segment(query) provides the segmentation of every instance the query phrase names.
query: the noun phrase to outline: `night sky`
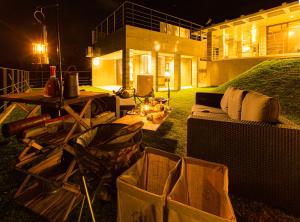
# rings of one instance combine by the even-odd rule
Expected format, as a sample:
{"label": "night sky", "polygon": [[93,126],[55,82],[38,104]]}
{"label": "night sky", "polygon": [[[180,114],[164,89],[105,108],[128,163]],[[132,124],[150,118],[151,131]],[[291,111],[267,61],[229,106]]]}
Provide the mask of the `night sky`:
{"label": "night sky", "polygon": [[[82,70],[88,70],[89,59],[85,58],[85,50],[88,45],[91,45],[91,30],[103,19],[124,1],[120,0],[61,0],[61,30],[62,48],[63,64],[68,65],[74,64]],[[34,20],[33,16],[36,6],[52,4],[57,0],[0,0],[0,66],[18,68],[25,68],[25,63],[30,64],[31,41],[37,32],[38,34],[39,27]],[[281,5],[284,0],[228,0],[224,1],[218,0],[136,0],[135,2],[172,15],[205,25],[210,17],[213,23],[223,22],[226,19],[231,19],[244,15],[256,12],[261,9],[266,9]],[[55,54],[56,41],[55,8],[44,10],[46,17],[46,22],[48,33],[49,51]],[[286,0],[286,2],[293,2],[293,0]],[[55,55],[50,55],[50,58]]]}

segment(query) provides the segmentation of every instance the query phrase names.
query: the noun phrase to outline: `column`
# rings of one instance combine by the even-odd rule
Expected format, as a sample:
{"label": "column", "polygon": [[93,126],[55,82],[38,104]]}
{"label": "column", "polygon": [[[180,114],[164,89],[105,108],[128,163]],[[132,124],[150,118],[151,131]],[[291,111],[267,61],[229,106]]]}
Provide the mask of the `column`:
{"label": "column", "polygon": [[158,52],[153,50],[151,54],[151,63],[152,61],[151,73],[153,77],[153,87],[154,91],[158,91]]}
{"label": "column", "polygon": [[207,59],[208,61],[212,61],[212,33],[210,30],[207,34]]}
{"label": "column", "polygon": [[197,57],[193,57],[192,60],[192,87],[196,88],[197,86],[198,88],[198,70]]}
{"label": "column", "polygon": [[122,86],[126,88],[129,88],[130,86],[130,69],[129,65],[130,61],[130,50],[128,49],[123,49],[122,52]]}
{"label": "column", "polygon": [[181,55],[179,54],[175,54],[174,59],[174,89],[176,90],[180,90],[181,88]]}

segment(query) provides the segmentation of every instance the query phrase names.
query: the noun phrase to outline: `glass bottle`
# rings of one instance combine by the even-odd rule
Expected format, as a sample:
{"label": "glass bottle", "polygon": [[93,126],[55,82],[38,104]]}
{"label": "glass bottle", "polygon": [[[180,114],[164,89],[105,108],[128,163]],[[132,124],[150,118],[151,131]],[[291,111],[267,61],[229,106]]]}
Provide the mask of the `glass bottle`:
{"label": "glass bottle", "polygon": [[60,92],[60,88],[59,81],[56,77],[56,66],[50,66],[50,77],[46,83],[45,87],[44,88],[44,96],[47,97],[58,97]]}

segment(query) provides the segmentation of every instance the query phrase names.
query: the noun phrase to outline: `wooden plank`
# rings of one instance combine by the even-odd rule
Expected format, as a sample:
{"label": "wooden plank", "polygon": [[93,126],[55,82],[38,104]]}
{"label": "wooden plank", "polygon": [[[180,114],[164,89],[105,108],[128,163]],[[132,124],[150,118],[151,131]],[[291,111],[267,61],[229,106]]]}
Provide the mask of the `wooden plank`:
{"label": "wooden plank", "polygon": [[26,118],[29,118],[37,115],[37,113],[41,108],[41,106],[40,105],[37,105],[27,114]]}
{"label": "wooden plank", "polygon": [[74,159],[73,159],[68,168],[66,172],[66,176],[65,174],[63,181],[64,183],[67,182],[68,178],[71,176],[76,164],[77,164],[76,160]]}
{"label": "wooden plank", "polygon": [[[9,101],[23,103],[34,104],[43,105],[47,107],[50,107],[59,108],[59,97],[51,98],[53,97],[46,97],[44,96],[42,91],[37,91],[39,92],[31,92],[15,94],[5,95],[0,96],[0,100],[3,101]],[[102,93],[88,92],[82,91],[81,93],[80,91],[80,96],[75,98],[69,99],[64,99],[64,104],[65,104],[69,105],[83,102],[87,102],[90,99],[99,98],[104,97],[110,95],[107,93]]]}
{"label": "wooden plank", "polygon": [[12,104],[8,106],[0,115],[0,124],[2,124],[6,119],[13,111],[17,106],[16,104]]}
{"label": "wooden plank", "polygon": [[84,122],[83,122],[82,118],[88,109],[89,106],[91,105],[92,99],[88,99],[90,100],[86,103],[79,116],[78,115],[77,113],[73,111],[71,107],[65,104],[64,107],[64,108],[76,121],[73,125],[71,129],[65,139],[64,142],[66,144],[74,132],[79,123],[87,129],[91,128]]}

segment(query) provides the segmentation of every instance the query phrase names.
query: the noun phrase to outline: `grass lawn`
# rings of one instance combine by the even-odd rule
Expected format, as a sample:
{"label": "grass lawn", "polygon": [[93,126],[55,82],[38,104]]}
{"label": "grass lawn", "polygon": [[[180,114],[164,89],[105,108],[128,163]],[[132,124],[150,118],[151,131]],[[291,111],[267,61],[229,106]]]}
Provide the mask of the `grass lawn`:
{"label": "grass lawn", "polygon": [[[187,89],[176,92],[171,92],[171,99],[170,104],[173,110],[168,119],[156,133],[146,132],[144,138],[146,143],[154,147],[177,153],[184,156],[186,152],[186,134],[187,128],[186,121],[195,100],[195,94],[197,91],[210,92],[222,92],[230,85],[236,86],[245,89],[250,89],[262,92],[270,96],[278,95],[282,106],[283,113],[298,123],[300,123],[300,59],[284,59],[264,62],[244,73],[234,80],[216,88],[207,88]],[[22,148],[15,138],[6,139],[0,137],[0,221],[8,221],[12,222],[27,221],[43,221],[42,219],[30,212],[14,203],[13,196],[18,186],[21,182],[24,176],[13,169],[16,162],[16,157]],[[236,215],[239,221],[300,221],[300,219],[290,217],[279,211],[271,209],[263,204],[253,202],[241,199],[237,197],[232,197],[232,200]],[[97,221],[101,221],[110,222],[115,220],[116,212],[116,200],[109,203],[101,203],[97,201],[95,207]],[[19,111],[11,115],[10,120],[22,118],[23,112]],[[68,221],[75,221],[79,210],[75,210],[70,217]],[[87,90],[98,91],[104,91],[93,87],[82,87]],[[167,92],[160,92],[155,95],[160,96],[167,97]],[[82,221],[90,221],[88,217],[84,217]]]}

